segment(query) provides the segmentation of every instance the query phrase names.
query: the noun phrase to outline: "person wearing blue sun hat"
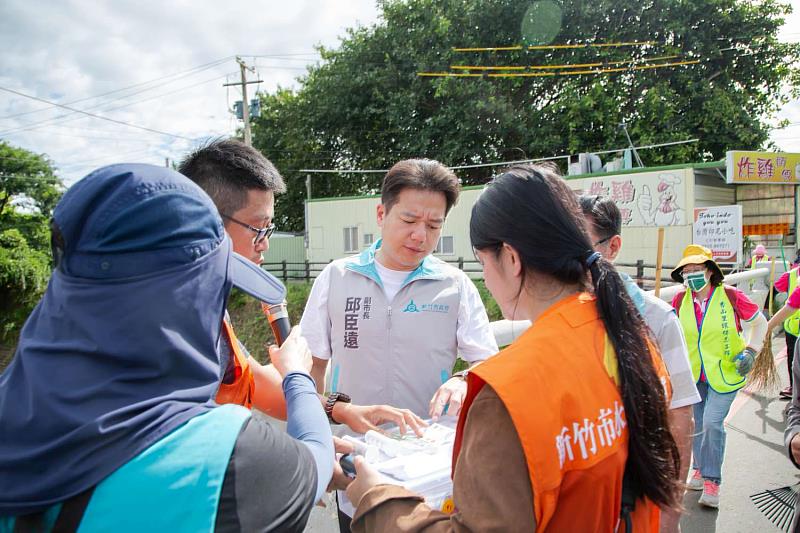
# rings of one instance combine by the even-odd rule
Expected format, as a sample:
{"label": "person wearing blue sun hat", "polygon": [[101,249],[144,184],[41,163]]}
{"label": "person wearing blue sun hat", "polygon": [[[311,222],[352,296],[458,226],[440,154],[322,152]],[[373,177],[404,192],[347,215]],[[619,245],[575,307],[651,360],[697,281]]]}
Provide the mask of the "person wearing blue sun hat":
{"label": "person wearing blue sun hat", "polygon": [[137,163],[102,167],[72,186],[57,205],[52,223],[54,270],[46,292],[23,327],[14,359],[0,378],[0,531],[193,531],[264,530],[302,531],[314,502],[320,498],[332,476],[334,455],[331,431],[306,367],[309,354],[297,329],[280,348],[270,347],[271,360],[282,375],[288,410],[288,436],[237,405],[218,406],[214,400],[227,362],[220,349],[221,325],[227,299],[232,286],[268,304],[284,301],[285,289],[281,283],[248,260],[234,253],[214,204],[201,188],[171,169]]}

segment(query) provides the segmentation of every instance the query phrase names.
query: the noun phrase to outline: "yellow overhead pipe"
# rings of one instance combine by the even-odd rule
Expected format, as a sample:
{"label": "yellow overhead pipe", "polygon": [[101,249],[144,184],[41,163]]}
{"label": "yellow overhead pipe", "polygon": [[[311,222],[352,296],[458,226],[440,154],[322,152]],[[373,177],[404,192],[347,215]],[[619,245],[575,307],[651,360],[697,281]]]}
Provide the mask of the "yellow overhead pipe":
{"label": "yellow overhead pipe", "polygon": [[[643,46],[658,44],[658,41],[644,41],[642,42],[597,43],[587,44],[540,45],[531,45],[527,46],[527,50],[564,49],[589,48],[595,47],[599,48],[610,47]],[[494,47],[479,47],[453,48],[453,52],[472,52],[495,51],[519,51],[523,50],[523,45],[512,45],[514,46]]]}
{"label": "yellow overhead pipe", "polygon": [[527,69],[536,70],[561,69],[600,67],[604,65],[634,64],[649,61],[658,61],[678,58],[678,55],[662,56],[650,58],[644,58],[629,60],[578,64],[564,65],[539,65],[517,66],[478,66],[456,65],[451,65],[450,68],[454,70],[523,70]]}
{"label": "yellow overhead pipe", "polygon": [[700,63],[700,60],[692,60],[690,61],[674,62],[649,65],[642,65],[624,68],[595,69],[560,72],[536,72],[514,73],[463,73],[441,72],[418,72],[416,76],[423,77],[487,77],[494,78],[517,77],[545,77],[575,75],[615,73],[620,72],[627,72],[633,70],[643,70],[687,65]]}
{"label": "yellow overhead pipe", "polygon": [[514,45],[516,46],[498,47],[485,47],[463,48],[453,48],[453,51],[458,52],[470,52],[493,51],[520,51],[524,48],[520,45]]}

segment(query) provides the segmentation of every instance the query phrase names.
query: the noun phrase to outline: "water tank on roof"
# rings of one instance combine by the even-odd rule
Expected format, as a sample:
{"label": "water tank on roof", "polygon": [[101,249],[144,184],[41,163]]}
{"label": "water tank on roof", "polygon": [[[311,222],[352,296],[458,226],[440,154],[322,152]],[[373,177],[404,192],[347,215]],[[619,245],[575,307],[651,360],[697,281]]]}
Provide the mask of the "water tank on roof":
{"label": "water tank on roof", "polygon": [[600,172],[602,169],[602,162],[600,158],[596,154],[588,153],[580,153],[579,156],[579,163],[581,167],[582,173],[591,173]]}

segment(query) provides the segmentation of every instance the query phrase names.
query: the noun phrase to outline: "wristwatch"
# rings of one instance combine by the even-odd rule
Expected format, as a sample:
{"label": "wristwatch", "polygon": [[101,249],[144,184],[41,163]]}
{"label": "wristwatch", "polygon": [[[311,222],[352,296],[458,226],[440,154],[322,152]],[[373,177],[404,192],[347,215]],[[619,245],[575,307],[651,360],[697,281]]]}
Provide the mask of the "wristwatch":
{"label": "wristwatch", "polygon": [[341,392],[332,392],[328,397],[326,401],[324,410],[329,420],[334,423],[339,423],[334,420],[332,414],[334,406],[336,402],[351,403],[351,399],[348,395]]}

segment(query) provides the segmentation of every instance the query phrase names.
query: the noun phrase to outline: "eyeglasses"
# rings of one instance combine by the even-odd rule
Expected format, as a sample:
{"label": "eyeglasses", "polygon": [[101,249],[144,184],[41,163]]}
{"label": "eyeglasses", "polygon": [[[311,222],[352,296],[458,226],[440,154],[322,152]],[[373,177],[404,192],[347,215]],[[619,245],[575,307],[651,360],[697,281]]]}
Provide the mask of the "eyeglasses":
{"label": "eyeglasses", "polygon": [[600,240],[599,240],[593,244],[593,247],[595,247],[604,243],[608,241],[614,237],[614,235],[612,235]]}
{"label": "eyeglasses", "polygon": [[257,245],[263,242],[264,240],[269,238],[274,232],[276,228],[276,224],[272,223],[263,228],[258,228],[242,222],[226,214],[221,214],[222,217],[250,230],[254,232],[256,235],[253,240],[253,244]]}

